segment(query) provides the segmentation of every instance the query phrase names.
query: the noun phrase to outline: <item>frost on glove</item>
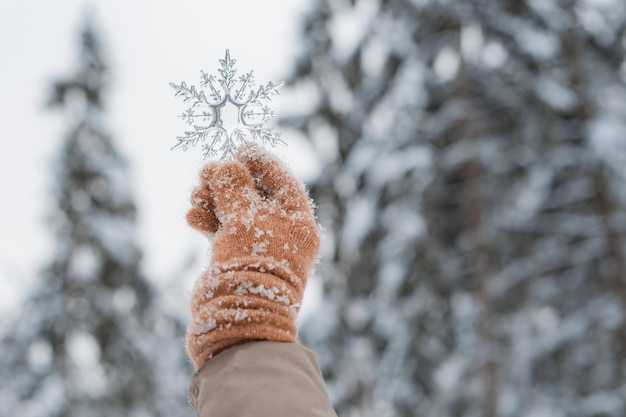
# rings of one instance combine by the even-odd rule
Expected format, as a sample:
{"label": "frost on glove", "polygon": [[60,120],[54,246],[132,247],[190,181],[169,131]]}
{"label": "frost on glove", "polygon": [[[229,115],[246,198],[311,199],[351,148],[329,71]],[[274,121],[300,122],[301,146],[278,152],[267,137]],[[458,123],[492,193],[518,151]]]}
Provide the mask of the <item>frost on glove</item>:
{"label": "frost on glove", "polygon": [[201,184],[192,195],[192,207],[186,217],[190,225],[214,238],[210,265],[197,282],[192,294],[191,303],[192,320],[189,326],[186,338],[187,351],[197,370],[214,355],[231,346],[254,340],[294,342],[297,334],[295,319],[299,310],[307,280],[316,260],[319,248],[319,232],[305,188],[278,160],[255,145],[249,145],[239,150],[236,161],[211,163],[204,167],[200,175]]}

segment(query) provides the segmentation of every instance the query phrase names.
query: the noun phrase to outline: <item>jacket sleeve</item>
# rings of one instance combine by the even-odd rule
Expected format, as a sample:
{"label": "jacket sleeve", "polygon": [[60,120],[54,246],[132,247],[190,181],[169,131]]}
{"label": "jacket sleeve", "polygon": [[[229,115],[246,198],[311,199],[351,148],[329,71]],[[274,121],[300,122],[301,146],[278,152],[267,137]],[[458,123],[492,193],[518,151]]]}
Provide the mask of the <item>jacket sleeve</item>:
{"label": "jacket sleeve", "polygon": [[194,376],[189,388],[189,401],[196,411],[198,417],[332,417],[337,417],[329,400],[315,354],[297,343],[287,343],[259,341],[232,347],[209,360]]}

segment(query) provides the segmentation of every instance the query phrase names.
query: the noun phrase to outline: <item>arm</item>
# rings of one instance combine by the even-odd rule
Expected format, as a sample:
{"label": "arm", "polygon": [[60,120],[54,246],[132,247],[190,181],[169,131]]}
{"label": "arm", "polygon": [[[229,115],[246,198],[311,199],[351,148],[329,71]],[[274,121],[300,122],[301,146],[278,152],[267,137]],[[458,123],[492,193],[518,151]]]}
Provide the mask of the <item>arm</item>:
{"label": "arm", "polygon": [[295,322],[307,280],[317,257],[319,246],[319,233],[304,186],[273,157],[254,146],[246,146],[238,153],[236,161],[208,164],[200,174],[201,185],[192,194],[192,207],[187,216],[189,225],[204,232],[213,239],[211,263],[193,289],[191,304],[192,319],[186,338],[187,351],[197,371],[190,387],[190,401],[200,417],[243,416],[334,416],[314,354],[296,343],[297,330]]}
{"label": "arm", "polygon": [[189,400],[200,417],[212,416],[264,417],[294,416],[303,417],[336,417],[328,399],[323,380],[318,367],[315,355],[307,349],[296,343],[268,342],[252,342],[230,348],[211,359],[194,375],[189,391]]}

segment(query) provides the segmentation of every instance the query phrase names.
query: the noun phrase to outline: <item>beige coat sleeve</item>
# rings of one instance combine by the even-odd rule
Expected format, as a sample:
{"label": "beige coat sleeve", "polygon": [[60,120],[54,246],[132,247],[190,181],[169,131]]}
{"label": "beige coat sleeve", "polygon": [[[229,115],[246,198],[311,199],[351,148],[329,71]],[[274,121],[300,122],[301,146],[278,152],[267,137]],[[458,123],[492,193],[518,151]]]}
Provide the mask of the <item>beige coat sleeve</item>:
{"label": "beige coat sleeve", "polygon": [[189,388],[189,401],[200,417],[337,417],[329,400],[315,354],[297,343],[263,342],[248,343],[230,348],[211,359],[194,375]]}

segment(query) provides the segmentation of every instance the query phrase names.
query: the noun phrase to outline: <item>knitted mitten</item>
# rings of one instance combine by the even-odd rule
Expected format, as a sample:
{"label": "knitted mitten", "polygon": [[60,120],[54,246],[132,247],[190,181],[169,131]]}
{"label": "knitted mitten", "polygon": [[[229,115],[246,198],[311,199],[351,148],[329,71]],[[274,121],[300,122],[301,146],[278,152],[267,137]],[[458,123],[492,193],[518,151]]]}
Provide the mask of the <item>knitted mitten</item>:
{"label": "knitted mitten", "polygon": [[295,322],[307,280],[316,260],[319,247],[319,233],[305,188],[278,160],[255,145],[249,145],[240,149],[236,161],[211,163],[204,167],[200,174],[201,185],[192,194],[192,207],[186,216],[190,225],[214,238],[210,265],[197,282],[192,294],[191,303],[192,320],[189,326],[186,338],[187,351],[197,370],[214,355],[231,346],[253,340],[294,342],[297,334]]}

